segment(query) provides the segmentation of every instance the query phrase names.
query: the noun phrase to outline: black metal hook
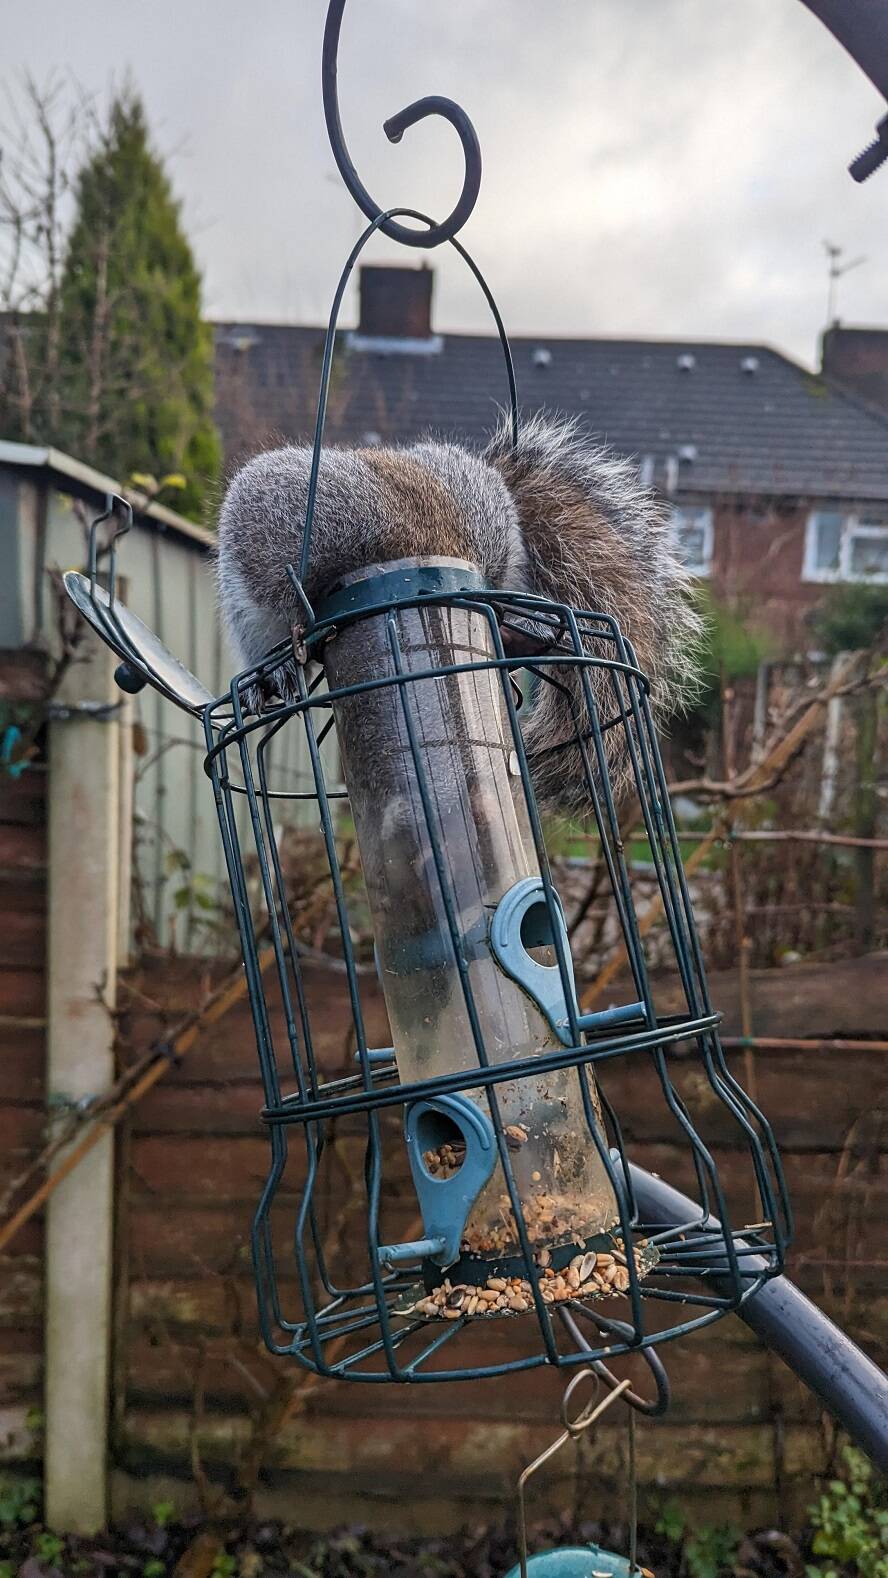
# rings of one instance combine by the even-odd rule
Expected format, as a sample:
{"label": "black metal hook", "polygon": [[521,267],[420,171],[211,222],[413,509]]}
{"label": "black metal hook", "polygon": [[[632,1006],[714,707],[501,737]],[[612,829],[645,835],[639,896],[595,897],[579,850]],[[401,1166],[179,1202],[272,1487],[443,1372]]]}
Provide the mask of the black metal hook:
{"label": "black metal hook", "polygon": [[98,527],[107,520],[116,517],[120,523],[117,528],[109,537],[104,550],[111,554],[109,577],[109,604],[113,609],[116,587],[116,542],[130,530],[133,522],[133,510],[128,501],[118,495],[109,492],[106,496],[106,506],[104,511],[94,518],[91,524],[88,543],[88,568],[91,596],[94,600],[98,570]]}
{"label": "black metal hook", "polygon": [[[451,99],[433,94],[418,100],[384,122],[384,131],[391,142],[399,142],[406,130],[429,116],[438,115],[449,121],[458,133],[465,157],[465,176],[459,200],[446,220],[422,230],[414,230],[387,219],[379,228],[389,238],[411,247],[432,248],[454,237],[464,225],[474,209],[480,190],[482,166],[480,144],[472,123],[465,111]],[[324,35],[322,61],[323,103],[328,134],[335,160],[347,189],[368,220],[375,222],[384,211],[375,203],[359,178],[346,146],[339,112],[337,78],[337,60],[341,27],[346,0],[330,0]]]}

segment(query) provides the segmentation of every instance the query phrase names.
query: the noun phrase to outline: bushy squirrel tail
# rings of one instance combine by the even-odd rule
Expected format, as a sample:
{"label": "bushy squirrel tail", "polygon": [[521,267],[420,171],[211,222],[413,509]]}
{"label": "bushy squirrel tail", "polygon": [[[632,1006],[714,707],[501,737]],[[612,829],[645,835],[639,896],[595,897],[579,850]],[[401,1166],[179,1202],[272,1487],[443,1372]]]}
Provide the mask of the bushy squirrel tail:
{"label": "bushy squirrel tail", "polygon": [[[516,451],[512,448],[510,423],[503,421],[482,457],[501,475],[515,507],[525,554],[526,590],[560,603],[614,617],[650,681],[653,712],[659,722],[687,707],[698,691],[702,622],[693,602],[690,577],[678,559],[669,525],[668,509],[639,480],[636,467],[586,436],[577,421],[537,415],[524,422]],[[575,812],[590,808],[582,749],[572,742],[589,727],[579,672],[566,667],[557,670],[558,686],[540,682],[523,724],[537,791],[544,802]],[[589,668],[588,675],[602,721],[614,714],[617,698],[607,670]],[[606,732],[609,770],[618,792],[629,770],[621,729]]]}
{"label": "bushy squirrel tail", "polygon": [[[634,466],[591,441],[576,423],[539,415],[525,421],[516,451],[504,421],[481,457],[460,446],[429,441],[402,448],[326,449],[322,453],[307,588],[313,599],[348,571],[405,557],[451,555],[476,563],[491,589],[520,590],[616,618],[650,680],[655,713],[661,718],[680,709],[694,692],[700,623],[689,594],[689,578],[676,557],[664,508],[639,482]],[[289,447],[258,455],[233,477],[220,512],[217,563],[220,608],[231,640],[244,667],[259,661],[302,615],[286,567],[299,562],[311,462],[309,449]],[[582,749],[574,741],[589,728],[581,677],[566,665],[557,670],[558,686],[540,682],[522,720],[537,790],[543,803],[573,811],[590,809]],[[587,670],[602,718],[613,716],[616,699],[607,670]],[[621,729],[606,732],[609,771],[618,788],[628,768]],[[281,694],[288,694],[287,670],[277,675]]]}

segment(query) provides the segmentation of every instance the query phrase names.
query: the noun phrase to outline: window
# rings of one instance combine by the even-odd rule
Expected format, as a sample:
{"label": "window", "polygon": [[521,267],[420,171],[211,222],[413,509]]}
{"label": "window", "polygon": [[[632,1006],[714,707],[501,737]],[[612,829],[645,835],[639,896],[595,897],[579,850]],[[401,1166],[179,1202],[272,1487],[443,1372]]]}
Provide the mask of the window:
{"label": "window", "polygon": [[807,523],[803,572],[803,579],[810,581],[831,582],[835,581],[888,582],[888,524],[869,521],[855,514],[844,515],[835,511],[815,511],[809,518]]}
{"label": "window", "polygon": [[703,577],[710,574],[713,549],[714,531],[711,509],[704,507],[680,507],[673,511],[672,526],[675,543],[681,561],[692,574]]}

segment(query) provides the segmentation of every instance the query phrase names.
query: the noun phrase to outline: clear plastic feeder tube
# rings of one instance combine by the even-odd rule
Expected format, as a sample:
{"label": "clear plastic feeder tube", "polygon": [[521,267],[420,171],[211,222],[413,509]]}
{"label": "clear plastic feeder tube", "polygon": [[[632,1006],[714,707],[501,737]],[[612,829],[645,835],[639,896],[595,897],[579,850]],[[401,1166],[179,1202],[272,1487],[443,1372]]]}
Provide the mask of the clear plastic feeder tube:
{"label": "clear plastic feeder tube", "polygon": [[[540,876],[499,670],[480,670],[389,685],[333,702],[338,740],[373,922],[378,964],[401,1082],[412,1083],[450,1072],[471,1073],[480,1064],[446,911],[442,886],[448,886],[486,1058],[490,1064],[533,1058],[560,1048],[558,1036],[534,999],[500,967],[490,948],[490,924],[501,900],[519,881]],[[611,1228],[619,1218],[613,1190],[587,1121],[576,1067],[498,1083],[496,1097],[530,1239],[537,1248],[588,1239]],[[496,658],[488,618],[482,610],[441,604],[371,615],[343,628],[324,648],[325,674],[331,690],[396,673],[393,638],[402,672],[410,674]],[[469,1212],[460,1249],[486,1258],[507,1256],[521,1249],[499,1160]],[[436,1142],[423,1156],[431,1175],[447,1178],[461,1166],[461,1135],[443,1119]],[[408,708],[428,793],[426,813],[404,711]],[[489,1116],[491,1104],[483,1089],[464,1092]],[[604,1132],[592,1070],[587,1083],[602,1137]],[[443,861],[445,884],[438,878],[430,825]],[[536,959],[555,964],[555,949],[533,949]],[[394,567],[375,566],[349,579],[353,582]]]}

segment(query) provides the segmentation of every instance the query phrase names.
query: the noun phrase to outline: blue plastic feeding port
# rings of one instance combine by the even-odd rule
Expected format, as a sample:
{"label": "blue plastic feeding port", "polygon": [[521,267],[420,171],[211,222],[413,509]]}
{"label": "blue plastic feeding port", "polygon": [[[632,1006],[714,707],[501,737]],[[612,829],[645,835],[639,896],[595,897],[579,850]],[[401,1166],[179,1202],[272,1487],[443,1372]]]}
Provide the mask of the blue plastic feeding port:
{"label": "blue plastic feeding port", "polygon": [[[440,1243],[437,1252],[427,1255],[442,1267],[452,1265],[459,1258],[461,1241],[469,1211],[491,1175],[497,1159],[496,1139],[491,1121],[467,1096],[453,1095],[415,1102],[408,1108],[405,1119],[405,1136],[412,1175],[428,1240]],[[423,1159],[428,1151],[437,1149],[443,1142],[455,1140],[466,1148],[464,1159],[458,1170],[446,1179],[432,1176]],[[380,1259],[393,1260],[388,1246],[379,1251]]]}
{"label": "blue plastic feeding port", "polygon": [[515,884],[502,898],[493,916],[490,933],[491,948],[501,968],[531,995],[564,1045],[572,1045],[570,1015],[559,962],[548,964],[534,957],[530,950],[536,948],[556,949],[552,923],[553,913],[561,939],[566,975],[579,1031],[584,1033],[608,1029],[645,1018],[644,1006],[641,1001],[580,1015],[577,1005],[568,934],[559,897],[553,890],[553,905],[549,904],[541,878],[528,877]]}
{"label": "blue plastic feeding port", "polygon": [[[526,1566],[528,1578],[632,1578],[629,1559],[597,1546],[590,1546],[556,1549],[529,1557]],[[506,1578],[521,1578],[520,1564],[510,1570]],[[636,1566],[635,1573],[640,1575],[644,1570]]]}

